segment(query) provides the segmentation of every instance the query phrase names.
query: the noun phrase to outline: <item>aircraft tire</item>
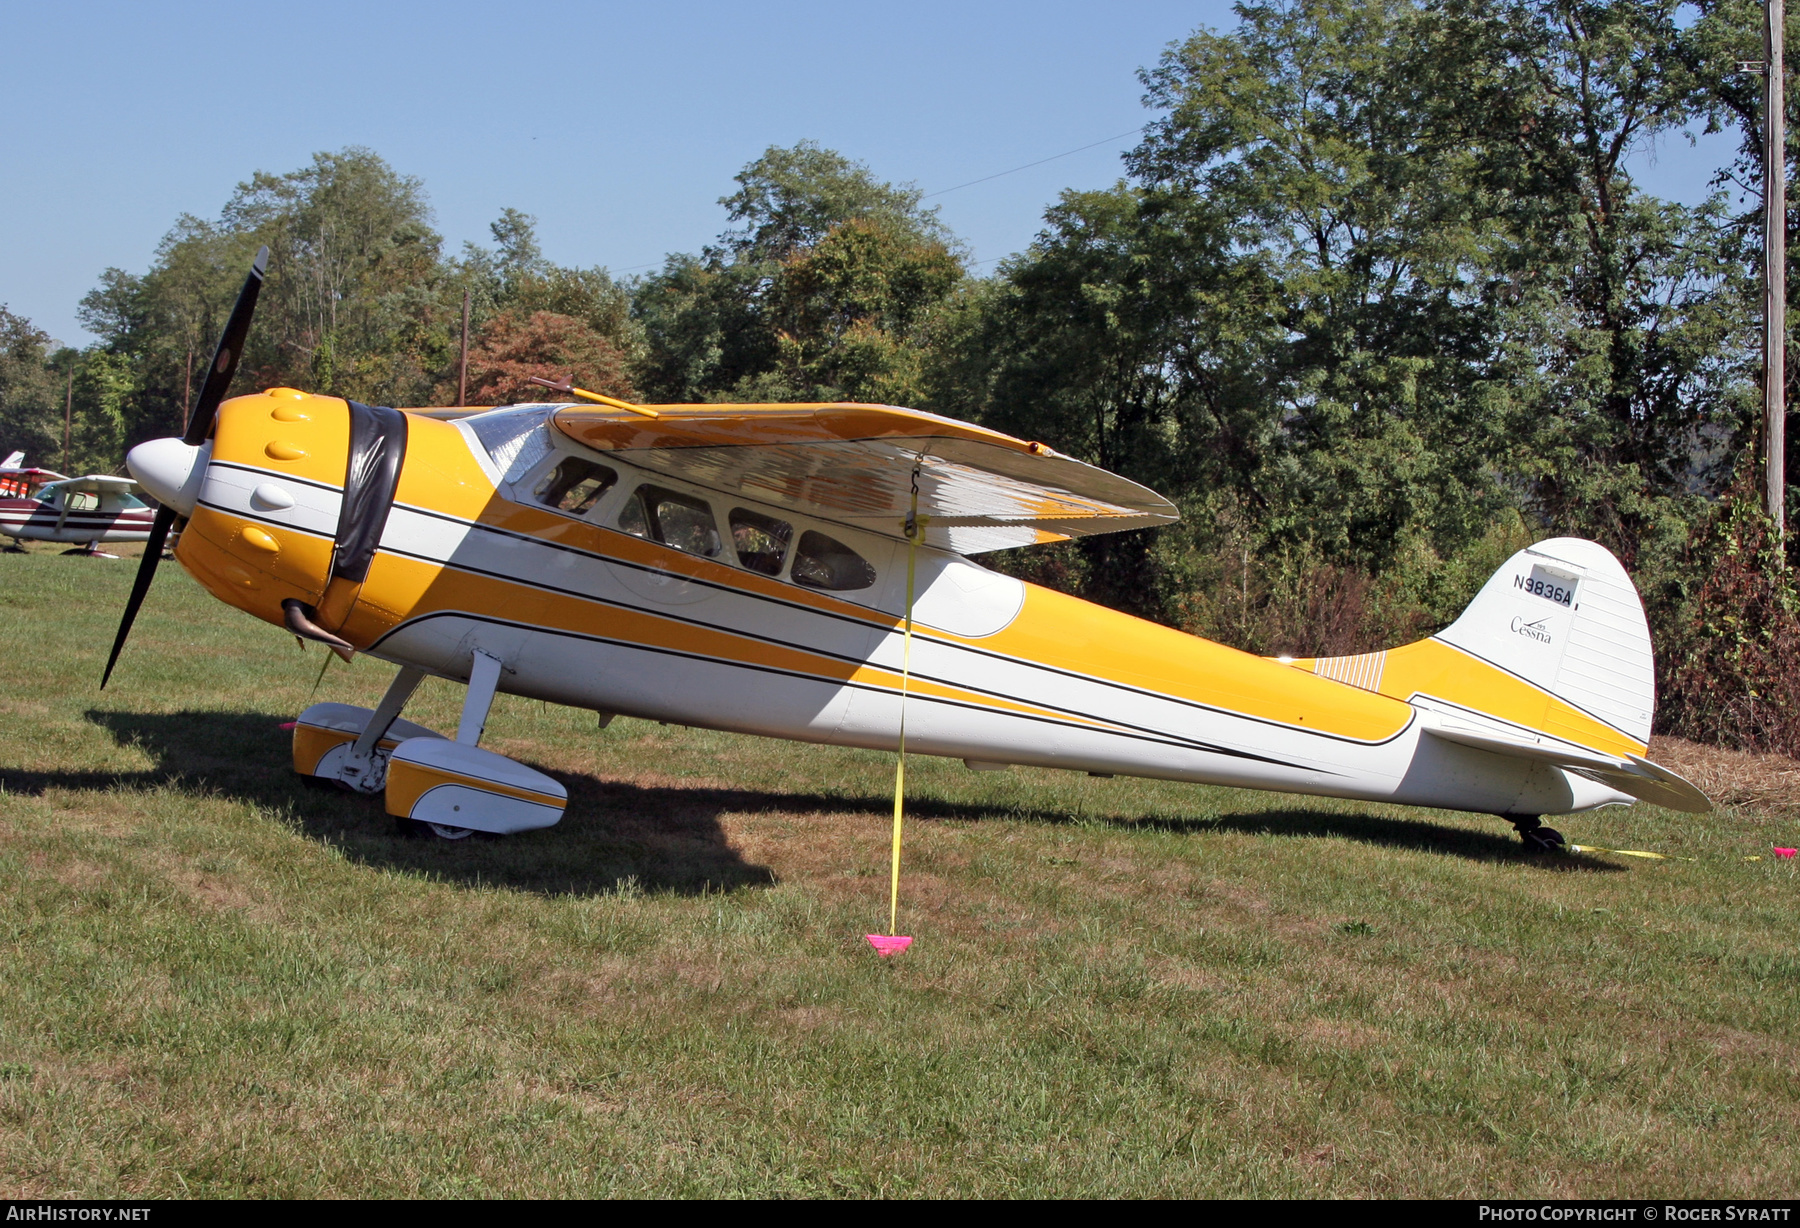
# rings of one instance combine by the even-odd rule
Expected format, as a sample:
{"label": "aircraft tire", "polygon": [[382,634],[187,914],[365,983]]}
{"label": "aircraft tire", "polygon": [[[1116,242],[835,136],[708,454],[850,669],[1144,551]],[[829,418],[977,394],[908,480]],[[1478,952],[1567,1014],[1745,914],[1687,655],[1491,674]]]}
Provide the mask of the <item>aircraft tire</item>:
{"label": "aircraft tire", "polygon": [[1560,832],[1552,828],[1540,826],[1520,833],[1524,844],[1532,852],[1559,853],[1565,850],[1566,841]]}
{"label": "aircraft tire", "polygon": [[1567,844],[1560,831],[1544,826],[1538,816],[1524,816],[1513,819],[1514,826],[1527,850],[1533,852],[1562,852]]}
{"label": "aircraft tire", "polygon": [[440,839],[453,841],[466,839],[474,834],[474,829],[470,828],[453,826],[432,822],[426,822],[421,825],[433,836]]}

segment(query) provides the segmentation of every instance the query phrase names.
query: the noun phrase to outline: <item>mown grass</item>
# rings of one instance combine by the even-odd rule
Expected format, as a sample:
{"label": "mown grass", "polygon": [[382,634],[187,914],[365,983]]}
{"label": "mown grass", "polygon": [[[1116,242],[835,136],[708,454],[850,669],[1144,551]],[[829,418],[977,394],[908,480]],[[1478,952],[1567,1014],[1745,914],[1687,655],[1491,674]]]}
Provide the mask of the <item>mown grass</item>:
{"label": "mown grass", "polygon": [[[918,941],[902,958],[879,962],[859,937],[885,921],[889,758],[624,720],[599,733],[591,715],[503,697],[486,743],[557,773],[573,794],[565,821],[540,834],[453,844],[399,837],[375,800],[300,788],[279,725],[311,700],[321,656],[207,598],[176,566],[166,566],[110,689],[95,686],[134,565],[37,553],[0,558],[0,874],[0,1193],[10,1196],[261,1195],[1790,1195],[1800,1151],[1800,923],[1795,866],[1768,853],[1796,839],[1794,819],[1747,809],[1689,818],[1638,805],[1559,822],[1580,843],[1659,850],[1688,860],[1526,857],[1504,823],[1470,816],[1050,772],[970,773],[954,762],[915,760],[902,927]],[[365,659],[328,670],[317,696],[372,704],[392,668]],[[430,682],[408,717],[453,729],[461,688]]]}

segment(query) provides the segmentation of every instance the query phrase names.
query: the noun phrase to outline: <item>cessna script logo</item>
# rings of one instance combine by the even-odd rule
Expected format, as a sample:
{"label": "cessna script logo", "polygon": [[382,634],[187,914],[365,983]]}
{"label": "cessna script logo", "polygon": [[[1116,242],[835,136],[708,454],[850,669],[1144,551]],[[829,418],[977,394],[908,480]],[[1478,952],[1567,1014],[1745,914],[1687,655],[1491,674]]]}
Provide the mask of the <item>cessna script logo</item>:
{"label": "cessna script logo", "polygon": [[1553,641],[1546,626],[1548,617],[1529,622],[1516,615],[1511,621],[1511,629],[1514,633],[1547,645]]}

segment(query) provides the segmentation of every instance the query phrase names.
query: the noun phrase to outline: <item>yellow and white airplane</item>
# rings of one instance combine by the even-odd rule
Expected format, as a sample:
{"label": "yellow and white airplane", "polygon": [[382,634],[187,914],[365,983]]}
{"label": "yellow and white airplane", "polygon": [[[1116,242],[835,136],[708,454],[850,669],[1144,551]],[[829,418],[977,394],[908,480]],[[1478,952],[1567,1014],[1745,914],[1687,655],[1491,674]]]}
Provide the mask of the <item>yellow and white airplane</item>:
{"label": "yellow and white airplane", "polygon": [[[962,759],[976,771],[1031,765],[1486,812],[1512,820],[1532,848],[1563,843],[1539,817],[1643,799],[1680,810],[1705,811],[1708,799],[1679,776],[1645,760],[1654,707],[1651,641],[1638,595],[1618,561],[1594,542],[1553,538],[1514,555],[1452,626],[1422,642],[1363,656],[1283,661],[1254,656],[992,572],[970,554],[1174,521],[1175,508],[1148,489],[1037,444],[926,412],[863,404],[637,406],[600,397],[490,409],[390,410],[284,388],[222,401],[262,275],[258,260],[185,436],[134,448],[129,468],[163,506],[106,671],[111,673],[176,514],[188,519],[175,556],[216,597],[305,638],[395,663],[400,671],[377,709],[320,703],[301,714],[293,734],[296,770],[385,797],[388,811],[448,838],[542,828],[560,819],[567,795],[555,779],[477,745],[497,691],[617,714],[782,738],[893,750],[901,733],[903,632],[910,608],[914,633],[905,703],[908,750]],[[468,683],[454,739],[399,719],[406,700],[428,674]]]}

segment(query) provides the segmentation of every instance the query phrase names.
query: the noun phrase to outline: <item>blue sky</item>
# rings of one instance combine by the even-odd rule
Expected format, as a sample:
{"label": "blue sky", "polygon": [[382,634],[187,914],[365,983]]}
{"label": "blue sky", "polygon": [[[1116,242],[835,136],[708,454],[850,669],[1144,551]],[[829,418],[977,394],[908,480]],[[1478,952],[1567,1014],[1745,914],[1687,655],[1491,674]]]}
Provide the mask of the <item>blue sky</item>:
{"label": "blue sky", "polygon": [[[0,135],[0,300],[65,341],[84,342],[74,307],[108,265],[140,272],[178,213],[214,216],[238,182],[258,169],[282,172],[305,164],[313,151],[366,144],[404,172],[422,177],[449,245],[487,240],[487,223],[510,205],[538,216],[545,254],[562,264],[608,266],[621,274],[704,244],[720,231],[732,175],[767,146],[810,138],[868,163],[880,176],[936,192],[1097,141],[1097,147],[932,199],[983,263],[1024,247],[1059,189],[1111,183],[1132,129],[1148,120],[1135,72],[1195,27],[1229,28],[1234,16],[1222,0],[1004,3],[577,4],[542,0],[490,3],[61,3],[0,0],[0,41],[8,50],[0,97],[8,123]],[[1640,156],[1636,166],[1651,191],[1694,200],[1732,141],[1714,138],[1693,149],[1678,138]]]}

